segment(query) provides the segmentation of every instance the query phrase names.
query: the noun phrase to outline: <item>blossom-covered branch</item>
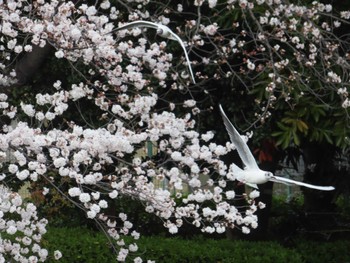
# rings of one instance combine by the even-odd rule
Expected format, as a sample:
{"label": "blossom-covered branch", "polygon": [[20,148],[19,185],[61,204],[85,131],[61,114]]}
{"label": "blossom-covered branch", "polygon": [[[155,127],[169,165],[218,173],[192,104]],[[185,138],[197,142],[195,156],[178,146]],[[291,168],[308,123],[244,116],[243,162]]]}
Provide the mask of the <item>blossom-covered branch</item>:
{"label": "blossom-covered branch", "polygon": [[[264,87],[256,101],[262,112],[257,112],[257,120],[265,120],[279,101],[291,106],[306,93],[312,94],[321,101],[332,91],[338,94],[338,104],[348,109],[348,64],[341,53],[346,49],[347,42],[337,37],[333,29],[350,18],[347,12],[341,13],[336,21],[329,5],[316,3],[309,7],[287,4],[277,1],[194,1],[189,5],[186,0],[181,4],[162,3],[154,10],[151,1],[117,1],[115,7],[108,0],[96,1],[96,5],[66,1],[13,1],[0,2],[0,86],[8,89],[0,95],[0,106],[3,125],[0,136],[1,178],[2,184],[45,182],[42,195],[55,189],[100,225],[113,241],[118,261],[124,261],[128,254],[137,255],[137,244],[124,242],[123,236],[131,235],[136,241],[139,237],[127,215],[122,210],[111,216],[107,211],[115,200],[123,196],[130,196],[143,203],[147,212],[157,214],[171,233],[176,233],[186,220],[207,233],[222,233],[228,228],[237,228],[247,233],[258,225],[255,211],[265,206],[253,200],[260,194],[256,191],[240,196],[227,186],[236,176],[220,158],[234,149],[232,144],[219,145],[214,142],[214,132],[199,133],[195,117],[201,113],[201,105],[197,98],[207,97],[206,83],[214,79],[238,79],[245,87],[245,92],[253,92]],[[171,40],[160,38],[154,31],[136,27],[115,31],[120,25],[137,20],[151,21],[167,26],[182,39],[189,54],[196,80],[194,84],[189,73],[184,50]],[[16,97],[17,88],[33,87],[29,80],[44,79],[39,87],[26,92],[24,96]],[[30,71],[27,55],[37,50],[41,56]],[[51,59],[53,79],[46,75],[47,69],[38,66],[44,59]],[[157,188],[155,181],[168,180],[167,189]],[[243,207],[235,207],[233,200],[241,197],[246,201]],[[66,191],[60,189],[60,180],[67,180],[70,188]],[[153,145],[153,153],[144,154],[145,146]],[[12,223],[1,229],[8,232]],[[11,227],[11,235],[18,231]],[[26,262],[24,258],[16,261]],[[141,262],[137,256],[135,262]]]}

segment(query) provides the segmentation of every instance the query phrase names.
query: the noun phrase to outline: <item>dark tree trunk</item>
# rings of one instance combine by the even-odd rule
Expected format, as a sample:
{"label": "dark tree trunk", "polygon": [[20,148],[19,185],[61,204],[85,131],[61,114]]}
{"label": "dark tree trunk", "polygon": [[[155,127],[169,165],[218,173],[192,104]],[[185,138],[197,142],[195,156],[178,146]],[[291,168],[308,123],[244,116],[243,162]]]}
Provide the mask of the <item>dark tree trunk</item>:
{"label": "dark tree trunk", "polygon": [[[322,144],[310,143],[303,146],[303,153],[305,168],[304,180],[305,182],[317,185],[335,185],[338,172],[334,164],[334,160],[336,152],[336,148],[334,146],[327,144]],[[334,219],[335,206],[334,202],[336,191],[321,191],[305,188],[302,189],[304,196],[304,208],[307,231],[314,231],[328,229],[334,227]]]}
{"label": "dark tree trunk", "polygon": [[[260,195],[256,202],[262,202],[267,206],[263,209],[259,209],[257,212],[258,220],[258,225],[257,229],[253,229],[250,234],[246,238],[250,240],[267,240],[269,237],[268,233],[269,227],[269,222],[272,204],[273,188],[273,182],[269,182],[259,186]],[[277,167],[277,163],[271,162],[265,162],[260,165],[261,169],[275,173]]]}
{"label": "dark tree trunk", "polygon": [[46,44],[43,48],[36,46],[33,45],[33,49],[32,51],[27,53],[17,61],[15,70],[16,72],[16,76],[18,81],[15,86],[22,86],[29,83],[33,78],[34,74],[39,70],[42,65],[44,61],[53,49],[53,47],[48,44]]}

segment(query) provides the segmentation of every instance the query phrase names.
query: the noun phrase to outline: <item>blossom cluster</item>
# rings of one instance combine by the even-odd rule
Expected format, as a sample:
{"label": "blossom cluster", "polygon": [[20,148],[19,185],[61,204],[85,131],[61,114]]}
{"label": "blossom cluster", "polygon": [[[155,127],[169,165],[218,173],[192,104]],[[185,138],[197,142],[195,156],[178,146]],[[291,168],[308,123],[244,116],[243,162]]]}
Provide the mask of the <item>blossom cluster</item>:
{"label": "blossom cluster", "polygon": [[[331,4],[325,4],[315,1],[308,5],[304,5],[302,1],[291,4],[281,0],[237,0],[227,2],[226,8],[234,13],[243,14],[235,20],[232,18],[229,23],[215,24],[209,15],[203,14],[200,20],[194,19],[187,22],[185,28],[196,32],[190,44],[197,53],[209,45],[216,51],[202,59],[203,66],[216,69],[220,66],[221,73],[206,78],[235,77],[247,88],[247,93],[258,93],[263,88],[267,91],[257,101],[255,116],[263,122],[269,116],[276,105],[283,104],[293,105],[294,101],[300,101],[300,98],[313,95],[318,101],[323,93],[336,95],[339,88],[349,90],[347,41],[343,41],[339,32],[341,26],[347,27],[349,23],[349,11],[335,12]],[[348,108],[348,99],[342,95],[333,103],[335,107]],[[194,1],[194,5],[204,9],[207,1]],[[214,14],[221,8],[216,4]]]}
{"label": "blossom cluster", "polygon": [[[123,261],[129,252],[135,252],[136,247],[129,248],[121,236],[130,234],[138,238],[138,233],[132,231],[133,224],[127,220],[127,215],[120,213],[118,222],[108,217],[104,212],[109,206],[110,201],[121,196],[131,196],[145,203],[146,211],[154,213],[163,219],[170,233],[176,233],[185,221],[189,221],[206,232],[214,232],[223,233],[227,227],[240,226],[245,233],[249,233],[249,228],[257,228],[257,218],[253,215],[257,208],[251,197],[247,197],[247,209],[242,212],[237,210],[230,202],[235,196],[233,189],[225,194],[226,180],[234,181],[235,177],[228,173],[226,165],[219,158],[232,149],[232,145],[222,146],[213,143],[202,145],[199,133],[192,130],[194,123],[189,114],[184,118],[177,118],[174,113],[165,112],[146,115],[145,109],[152,109],[152,97],[144,97],[146,104],[139,108],[132,101],[127,116],[139,115],[148,128],[140,133],[127,129],[117,118],[115,124],[110,124],[105,128],[87,129],[72,123],[67,130],[53,129],[46,132],[38,128],[29,127],[27,122],[19,122],[12,126],[7,126],[0,138],[0,143],[4,172],[1,179],[5,181],[15,178],[20,181],[32,181],[45,180],[47,184],[54,183],[57,178],[47,175],[49,171],[54,171],[57,177],[69,178],[72,186],[68,191],[67,198],[72,199],[76,205],[85,210],[88,218],[104,223],[110,236],[115,239],[119,249],[118,260]],[[149,140],[159,143],[158,151],[163,153],[174,162],[174,167],[167,169],[155,160],[146,160],[140,157],[132,157],[131,162],[125,157],[133,153]],[[214,172],[223,178],[217,183],[208,178],[209,188],[203,191],[200,179],[201,174],[209,175]],[[193,189],[191,194],[178,206],[172,195],[172,189],[177,190],[176,199],[182,198],[182,189],[185,184]],[[31,106],[29,111],[22,103],[20,111],[35,119],[35,106],[40,107],[40,102]],[[154,179],[160,180],[169,179],[169,189],[155,188]],[[198,205],[206,201],[216,205],[209,212]],[[207,141],[214,137],[210,133],[202,137]],[[203,161],[207,163],[206,167],[199,166]],[[11,163],[6,164],[6,159],[11,159]]]}
{"label": "blossom cluster", "polygon": [[[49,256],[48,251],[40,245],[42,235],[46,233],[47,219],[38,219],[36,206],[32,203],[24,203],[21,197],[18,193],[12,192],[4,186],[0,186],[0,261],[5,262],[12,261],[25,263],[34,262],[44,262]],[[58,260],[62,255],[60,251],[54,251],[54,258]]]}
{"label": "blossom cluster", "polygon": [[[142,36],[140,28],[112,33],[115,25],[108,21],[117,18],[108,1],[103,1],[100,6],[101,10],[110,9],[109,18],[96,7],[83,4],[76,6],[71,2],[54,2],[35,1],[32,6],[25,2],[7,2],[2,14],[4,25],[2,33],[8,40],[3,54],[14,55],[32,51],[33,44],[40,47],[52,45],[55,50],[54,54],[57,59],[73,63],[81,62],[91,68],[81,82],[64,85],[64,79],[54,81],[49,92],[34,94],[32,101],[22,101],[17,105],[11,103],[7,95],[1,94],[2,115],[15,120],[11,124],[3,126],[0,142],[3,170],[2,181],[17,180],[21,182],[45,181],[44,195],[62,178],[69,180],[70,188],[63,195],[86,213],[87,218],[98,221],[113,240],[117,261],[125,261],[128,255],[137,253],[137,244],[125,242],[122,236],[129,235],[136,240],[139,236],[128,216],[121,211],[117,218],[108,216],[107,210],[113,200],[125,196],[130,196],[144,203],[146,211],[162,218],[165,227],[174,235],[186,220],[207,233],[222,233],[228,228],[237,227],[246,233],[257,226],[257,217],[253,215],[257,208],[252,197],[246,196],[247,206],[239,210],[230,202],[236,195],[232,189],[226,194],[226,180],[235,180],[232,174],[226,179],[227,167],[219,158],[233,148],[229,145],[225,146],[209,143],[214,137],[210,132],[202,136],[196,131],[193,115],[199,111],[193,99],[169,103],[170,111],[159,112],[156,106],[158,101],[165,98],[158,89],[167,87],[167,79],[172,78],[171,90],[181,92],[190,80],[182,74],[178,75],[173,66],[173,55],[167,52],[167,42],[151,42]],[[99,121],[99,126],[78,125],[79,119],[85,119],[84,112],[72,117],[70,111],[80,102],[88,103],[96,109],[94,119]],[[147,143],[152,143],[158,154],[146,158],[139,154]],[[155,187],[155,180],[168,180],[168,188],[163,189]],[[215,35],[217,26],[209,26],[202,29],[206,34]],[[202,205],[204,201],[214,204],[209,212]],[[185,185],[192,190],[186,199],[183,195]],[[221,178],[219,183],[209,178],[213,174],[218,174]],[[19,40],[18,31],[31,37]],[[176,111],[188,111],[183,117],[178,117]],[[64,129],[55,125],[65,120]],[[131,20],[140,19],[136,13]],[[215,7],[215,1],[210,1],[210,6]],[[172,162],[171,167],[165,166],[166,162]],[[200,182],[204,175],[207,182]],[[5,85],[13,85],[10,80]],[[83,74],[74,68],[77,74]],[[138,256],[134,261],[141,261]],[[164,156],[162,160],[156,156]]]}
{"label": "blossom cluster", "polygon": [[[71,82],[66,75],[47,84],[45,91],[36,91],[17,102],[4,93],[0,95],[0,112],[7,124],[3,125],[0,135],[0,157],[3,173],[0,178],[4,182],[16,180],[21,184],[25,182],[45,182],[44,195],[64,179],[69,182],[69,189],[61,194],[85,212],[88,219],[98,221],[112,239],[118,261],[125,261],[129,255],[136,255],[135,262],[143,261],[137,256],[138,247],[134,242],[139,238],[131,219],[122,210],[110,217],[107,211],[113,201],[123,196],[129,196],[143,203],[146,211],[161,218],[169,232],[175,234],[186,221],[208,233],[223,233],[228,228],[236,228],[247,234],[258,225],[256,210],[265,206],[255,200],[258,196],[257,190],[240,196],[227,183],[235,180],[236,176],[221,158],[235,149],[231,144],[221,145],[215,143],[213,131],[201,135],[197,130],[195,118],[202,111],[195,95],[206,92],[198,86],[192,85],[183,60],[174,56],[185,57],[181,52],[170,52],[176,44],[170,39],[158,38],[151,28],[134,28],[126,30],[115,30],[119,25],[138,20],[150,20],[171,27],[170,12],[181,14],[188,5],[185,1],[174,8],[160,5],[160,13],[150,14],[150,0],[129,0],[115,7],[109,0],[97,1],[95,5],[65,1],[39,1],[10,0],[0,4],[0,86],[13,88],[20,73],[13,65],[36,50],[51,47],[54,61],[71,69],[75,78]],[[341,43],[329,37],[330,32],[350,17],[349,13],[343,12],[341,18],[330,23],[326,18],[321,26],[316,21],[321,16],[332,15],[331,6],[315,2],[311,7],[284,4],[279,0],[230,0],[222,4],[215,0],[193,0],[190,6],[198,11],[173,30],[183,39],[186,49],[200,55],[204,48],[212,47],[216,51],[191,62],[195,69],[215,67],[215,71],[198,70],[195,75],[202,82],[212,79],[226,78],[236,74],[237,78],[263,85],[267,100],[257,102],[262,110],[255,114],[260,118],[267,118],[274,103],[282,99],[288,102],[308,90],[311,82],[302,72],[307,72],[325,81],[327,89],[335,90],[340,97],[344,108],[349,107],[348,84],[338,70],[343,62],[338,55],[342,48]],[[247,23],[232,22],[230,28],[222,31],[221,24],[200,13],[202,8],[215,13],[222,7],[228,10],[238,9],[245,15]],[[47,251],[35,248],[32,252],[38,254],[38,260],[45,261]],[[232,201],[237,198],[245,199],[245,206],[237,208]],[[10,222],[5,231],[13,233],[16,222]],[[157,181],[168,182],[165,189],[156,186]],[[255,6],[263,7],[264,13],[253,12]],[[152,152],[145,153],[146,145],[152,145]],[[36,225],[37,217],[31,216],[28,220]],[[129,234],[134,240],[128,243],[124,237]],[[321,72],[316,66],[320,64],[325,65]],[[238,68],[239,76],[232,68]]]}

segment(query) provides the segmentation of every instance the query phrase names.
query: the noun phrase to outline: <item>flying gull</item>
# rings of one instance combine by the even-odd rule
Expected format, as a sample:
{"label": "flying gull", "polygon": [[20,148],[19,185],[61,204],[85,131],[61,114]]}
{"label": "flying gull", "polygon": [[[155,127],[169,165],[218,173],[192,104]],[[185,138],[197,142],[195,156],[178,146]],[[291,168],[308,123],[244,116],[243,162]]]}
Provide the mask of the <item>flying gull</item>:
{"label": "flying gull", "polygon": [[319,186],[293,180],[273,175],[273,173],[259,169],[259,168],[254,157],[246,143],[227,117],[224,111],[219,104],[220,111],[223,118],[226,129],[229,135],[231,141],[236,147],[236,149],[244,165],[244,169],[239,168],[236,164],[232,163],[231,168],[237,179],[238,180],[254,188],[257,188],[257,184],[261,184],[265,183],[269,181],[291,185],[296,185],[303,186],[309,188],[326,191],[330,191],[336,189],[332,186]]}

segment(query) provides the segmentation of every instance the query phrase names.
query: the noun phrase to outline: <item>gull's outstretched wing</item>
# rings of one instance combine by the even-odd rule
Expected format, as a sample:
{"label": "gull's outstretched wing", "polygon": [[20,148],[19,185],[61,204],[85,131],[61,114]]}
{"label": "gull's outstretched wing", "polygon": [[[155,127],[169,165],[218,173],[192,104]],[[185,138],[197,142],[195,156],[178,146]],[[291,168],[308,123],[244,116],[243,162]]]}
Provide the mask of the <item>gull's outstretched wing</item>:
{"label": "gull's outstretched wing", "polygon": [[189,71],[193,82],[194,84],[196,83],[195,80],[193,72],[191,66],[190,62],[185,45],[184,44],[180,37],[168,28],[167,28],[172,37],[171,39],[176,40],[181,46],[184,52],[185,57],[187,62]]}
{"label": "gull's outstretched wing", "polygon": [[220,110],[223,118],[226,129],[229,135],[231,141],[236,147],[238,153],[245,167],[245,169],[252,169],[254,170],[259,169],[254,157],[253,156],[249,148],[238,132],[229,120],[223,110],[221,105],[219,105]]}
{"label": "gull's outstretched wing", "polygon": [[118,31],[136,27],[143,27],[152,28],[160,31],[159,34],[163,37],[165,37],[169,39],[177,41],[181,46],[184,52],[187,63],[188,68],[193,82],[195,85],[195,80],[191,65],[187,52],[186,48],[183,42],[180,37],[176,34],[169,28],[167,26],[155,23],[148,21],[137,20],[126,24],[119,27],[113,30],[114,31]]}
{"label": "gull's outstretched wing", "polygon": [[272,176],[269,180],[269,181],[286,184],[289,185],[293,185],[291,184],[302,186],[309,188],[325,191],[331,191],[335,189],[333,186],[320,186],[309,184],[302,182],[297,181],[285,178],[277,176]]}
{"label": "gull's outstretched wing", "polygon": [[117,31],[124,30],[131,28],[138,27],[143,27],[157,29],[159,28],[159,25],[155,23],[149,21],[145,21],[137,20],[139,21],[135,21],[128,23],[127,23],[119,27],[114,29],[113,31]]}

